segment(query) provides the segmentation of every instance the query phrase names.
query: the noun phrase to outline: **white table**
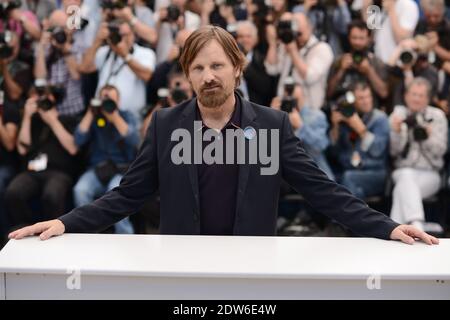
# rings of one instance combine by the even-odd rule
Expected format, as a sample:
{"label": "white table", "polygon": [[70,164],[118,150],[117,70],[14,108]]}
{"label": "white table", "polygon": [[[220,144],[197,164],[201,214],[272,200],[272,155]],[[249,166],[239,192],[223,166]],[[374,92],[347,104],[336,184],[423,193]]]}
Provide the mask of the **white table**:
{"label": "white table", "polygon": [[5,299],[237,299],[401,299],[450,299],[450,239],[441,239],[441,245],[429,246],[419,242],[411,246],[398,242],[364,238],[245,237],[179,236],[155,235],[122,235],[66,234],[46,241],[40,241],[37,237],[10,241],[0,253],[0,298]]}

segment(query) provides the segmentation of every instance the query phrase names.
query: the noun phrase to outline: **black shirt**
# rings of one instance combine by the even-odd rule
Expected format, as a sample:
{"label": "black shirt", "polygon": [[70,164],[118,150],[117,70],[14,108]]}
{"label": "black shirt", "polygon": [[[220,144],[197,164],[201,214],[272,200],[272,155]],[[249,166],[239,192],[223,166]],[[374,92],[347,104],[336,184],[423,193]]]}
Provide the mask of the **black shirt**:
{"label": "black shirt", "polygon": [[[12,105],[6,104],[4,106],[0,106],[0,112],[2,119],[3,125],[6,126],[6,124],[11,123],[17,126],[17,129],[20,125],[20,114],[19,109]],[[0,143],[0,166],[8,166],[15,167],[17,163],[17,154],[15,148],[11,153],[4,147],[2,143]]]}
{"label": "black shirt", "polygon": [[[230,120],[221,131],[223,140],[223,154],[224,164],[214,164],[208,165],[203,162],[198,167],[199,195],[200,193],[200,226],[202,235],[232,235],[235,217],[237,194],[239,167],[235,160],[233,164],[225,164],[226,154],[225,149],[226,129],[240,129],[241,121],[241,106],[238,98],[236,96],[236,103],[234,112]],[[197,120],[202,121],[200,113],[197,106]],[[211,142],[207,141],[203,141],[203,150]],[[203,122],[202,133],[209,129]],[[235,148],[235,159],[237,153]]]}
{"label": "black shirt", "polygon": [[[49,126],[43,121],[38,113],[36,113],[32,116],[31,129],[31,133],[32,141],[30,149],[27,155],[27,161],[33,160],[40,154],[46,154],[48,158],[47,170],[59,170],[73,176],[76,165],[76,157],[69,154],[69,153],[61,144]],[[58,119],[67,131],[72,135],[78,123],[78,118],[73,116],[59,116]]]}

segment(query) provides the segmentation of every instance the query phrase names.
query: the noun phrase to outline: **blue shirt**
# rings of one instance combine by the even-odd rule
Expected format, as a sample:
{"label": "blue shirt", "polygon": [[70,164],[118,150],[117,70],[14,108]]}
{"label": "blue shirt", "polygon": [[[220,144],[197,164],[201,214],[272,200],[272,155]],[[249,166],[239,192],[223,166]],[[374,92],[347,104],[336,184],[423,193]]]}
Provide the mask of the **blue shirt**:
{"label": "blue shirt", "polygon": [[121,136],[119,132],[112,123],[106,122],[105,127],[99,127],[94,119],[89,130],[85,133],[81,132],[79,126],[76,128],[74,136],[75,144],[79,147],[91,141],[89,166],[93,167],[100,163],[109,159],[113,161],[116,164],[126,164],[131,162],[135,157],[139,141],[139,137],[137,127],[137,120],[129,111],[119,111],[119,113],[128,125],[128,130],[126,136]]}
{"label": "blue shirt", "polygon": [[295,132],[297,137],[302,140],[305,148],[310,155],[315,156],[322,153],[329,145],[329,139],[327,133],[328,127],[329,127],[326,116],[323,111],[305,106],[301,108],[300,113],[303,123],[302,127]]}
{"label": "blue shirt", "polygon": [[[362,119],[367,129],[367,133],[363,140],[359,138],[354,142],[354,149],[350,137],[352,130],[345,124],[341,125],[339,133],[339,137],[335,147],[338,154],[338,159],[341,166],[345,169],[386,169],[387,165],[389,136],[389,124],[388,119],[385,113],[375,108],[372,113],[363,114]],[[352,166],[351,161],[352,155],[354,151],[358,152],[361,158],[361,165],[356,168]]]}

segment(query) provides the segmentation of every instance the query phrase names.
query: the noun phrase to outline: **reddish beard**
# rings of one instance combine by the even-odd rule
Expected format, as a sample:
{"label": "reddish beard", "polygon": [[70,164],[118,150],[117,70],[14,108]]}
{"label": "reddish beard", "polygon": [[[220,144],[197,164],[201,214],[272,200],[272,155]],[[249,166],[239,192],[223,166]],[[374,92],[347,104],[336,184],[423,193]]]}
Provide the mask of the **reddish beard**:
{"label": "reddish beard", "polygon": [[[216,108],[220,106],[225,103],[225,102],[233,92],[232,90],[226,90],[221,84],[217,83],[214,83],[202,86],[198,93],[197,97],[199,101],[204,107],[209,108]],[[212,90],[206,90],[211,88],[215,88]]]}

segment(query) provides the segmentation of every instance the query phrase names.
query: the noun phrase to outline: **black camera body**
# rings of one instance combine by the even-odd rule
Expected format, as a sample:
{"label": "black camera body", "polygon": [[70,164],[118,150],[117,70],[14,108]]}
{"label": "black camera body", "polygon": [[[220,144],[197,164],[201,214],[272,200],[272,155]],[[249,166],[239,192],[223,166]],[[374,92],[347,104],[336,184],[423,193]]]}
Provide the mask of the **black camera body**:
{"label": "black camera body", "polygon": [[169,107],[168,98],[170,94],[170,92],[168,88],[159,88],[157,92],[157,95],[158,99],[157,103],[161,105],[162,109],[163,108]]}
{"label": "black camera body", "polygon": [[63,86],[55,85],[48,85],[43,87],[36,87],[36,90],[39,96],[37,102],[37,107],[43,111],[47,111],[51,109],[62,102],[64,98],[65,94],[65,89]]}
{"label": "black camera body", "polygon": [[172,4],[167,7],[167,16],[165,20],[164,21],[166,22],[173,23],[177,21],[181,14],[181,12],[178,6]]}
{"label": "black camera body", "polygon": [[415,141],[420,142],[425,140],[428,139],[428,133],[425,127],[420,124],[418,120],[418,114],[416,113],[411,113],[404,121],[404,122],[413,133],[413,137]]}
{"label": "black camera body", "polygon": [[116,45],[121,42],[122,38],[121,34],[120,33],[120,26],[116,23],[110,23],[109,25],[108,23],[109,37],[108,37],[111,44]]}
{"label": "black camera body", "polygon": [[47,31],[51,33],[51,36],[55,41],[57,43],[60,45],[62,45],[66,43],[68,39],[66,32],[64,28],[59,26],[55,26],[57,27],[52,27],[47,30]]}
{"label": "black camera body", "polygon": [[10,31],[7,31],[0,33],[0,58],[2,59],[6,59],[12,56],[13,52],[13,49],[9,44],[11,40],[11,35]]}
{"label": "black camera body", "polygon": [[367,56],[367,51],[365,50],[354,50],[352,53],[352,59],[354,63],[358,65],[362,63],[362,62]]}
{"label": "black camera body", "polygon": [[296,37],[300,35],[297,25],[294,20],[282,20],[278,22],[277,27],[277,37],[285,44],[286,44],[290,43],[296,39]]}
{"label": "black camera body", "polygon": [[188,95],[182,88],[181,90],[181,86],[179,82],[177,82],[175,88],[171,90],[170,95],[173,101],[177,104],[179,104],[188,99]]}
{"label": "black camera body", "polygon": [[0,3],[0,19],[4,20],[8,19],[9,15],[12,10],[20,8],[22,5],[22,4],[21,0],[11,0],[9,1]]}
{"label": "black camera body", "polygon": [[101,114],[101,110],[109,114],[113,113],[118,107],[115,101],[107,97],[102,99],[95,98],[91,99],[90,105],[92,110],[93,114],[97,116]]}
{"label": "black camera body", "polygon": [[100,5],[102,9],[108,9],[112,10],[117,9],[119,10],[124,8],[127,6],[127,2],[122,0],[103,0]]}
{"label": "black camera body", "polygon": [[336,110],[340,112],[344,117],[349,118],[356,112],[356,109],[354,103],[355,103],[355,99],[354,94],[350,91],[348,91],[336,100]]}
{"label": "black camera body", "polygon": [[288,113],[292,112],[293,109],[297,107],[297,100],[293,95],[296,83],[294,79],[290,76],[285,79],[284,84],[284,90],[285,94],[282,100],[280,109]]}

